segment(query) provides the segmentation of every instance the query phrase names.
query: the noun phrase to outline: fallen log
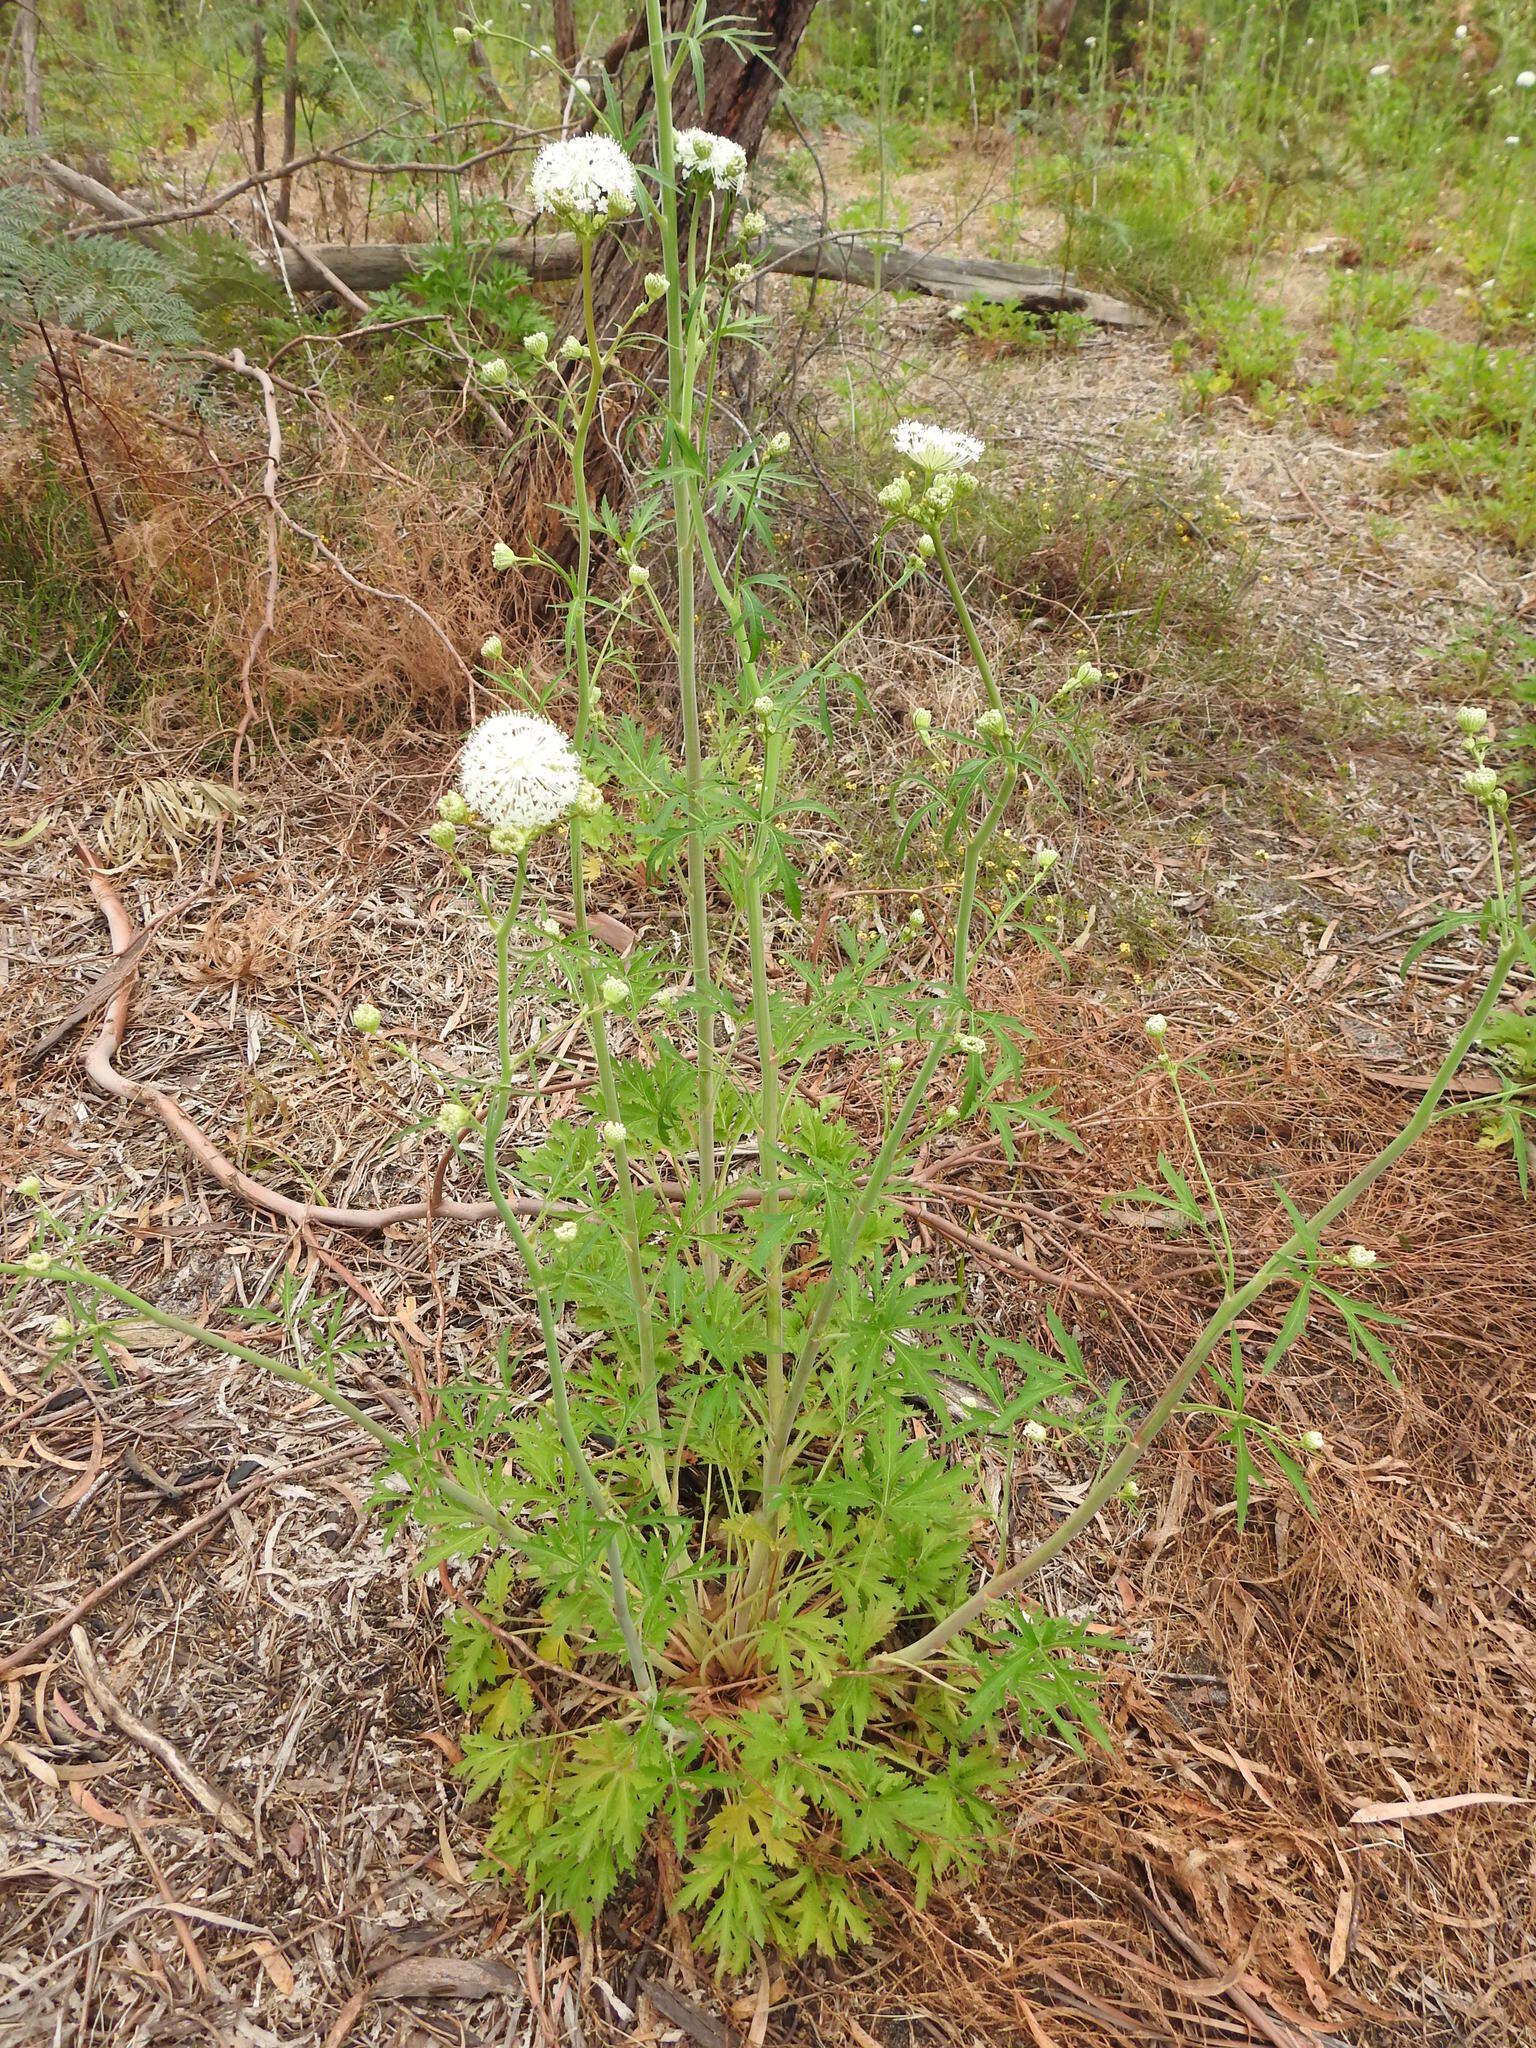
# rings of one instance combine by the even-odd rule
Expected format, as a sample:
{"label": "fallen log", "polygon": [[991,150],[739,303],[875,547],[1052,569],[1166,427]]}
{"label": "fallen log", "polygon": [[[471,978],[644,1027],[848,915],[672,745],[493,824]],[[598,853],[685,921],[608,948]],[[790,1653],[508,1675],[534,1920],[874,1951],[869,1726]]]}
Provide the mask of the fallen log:
{"label": "fallen log", "polygon": [[[978,257],[917,250],[892,241],[878,248],[869,237],[844,234],[798,236],[783,232],[767,237],[757,253],[761,268],[782,274],[901,291],[913,290],[959,303],[975,298],[1044,313],[1076,311],[1107,327],[1128,328],[1145,324],[1145,314],[1127,303],[1082,287],[1069,272]],[[290,233],[284,235],[287,282],[294,291],[331,292],[357,306],[351,295],[386,290],[447,255],[447,245],[431,243],[300,244]],[[580,275],[579,249],[575,236],[531,234],[469,248],[473,271],[515,264],[537,281],[564,281]],[[120,221],[133,220],[136,209],[107,187],[55,160],[44,157],[40,166],[49,180],[79,202]]]}
{"label": "fallen log", "polygon": [[[1041,312],[1079,311],[1106,327],[1128,328],[1144,324],[1145,315],[1125,302],[1083,288],[1068,272],[974,257],[938,254],[891,244],[878,252],[879,276],[883,289],[921,292],[955,302],[977,298]],[[288,279],[296,290],[323,291],[330,288],[325,271],[355,292],[381,291],[404,281],[447,253],[440,244],[363,243],[315,245],[311,264],[296,252],[288,255]],[[877,251],[868,240],[836,235],[803,237],[780,233],[767,238],[757,256],[762,268],[783,274],[867,286],[876,283]],[[533,235],[475,246],[469,252],[472,270],[515,264],[540,281],[565,280],[579,275],[579,251],[575,237]]]}

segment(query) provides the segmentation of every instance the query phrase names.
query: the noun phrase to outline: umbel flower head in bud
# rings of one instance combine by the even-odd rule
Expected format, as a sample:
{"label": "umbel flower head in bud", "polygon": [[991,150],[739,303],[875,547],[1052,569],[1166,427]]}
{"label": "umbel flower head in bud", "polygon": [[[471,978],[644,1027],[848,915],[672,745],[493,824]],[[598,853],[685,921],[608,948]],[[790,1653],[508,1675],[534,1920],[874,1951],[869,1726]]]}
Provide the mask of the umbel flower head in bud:
{"label": "umbel flower head in bud", "polygon": [[585,346],[579,337],[573,333],[565,336],[559,351],[560,359],[567,363],[573,363],[583,358],[586,353]]}
{"label": "umbel flower head in bud", "polygon": [[523,345],[527,353],[537,361],[542,362],[547,358],[549,347],[549,335],[543,330],[534,330],[525,337]]}
{"label": "umbel flower head in bud", "polygon": [[781,429],[773,434],[767,445],[767,452],[769,456],[777,458],[787,454],[792,446],[790,432]]}
{"label": "umbel flower head in bud", "polygon": [[630,989],[628,982],[620,976],[610,974],[604,977],[600,986],[600,996],[605,1007],[613,1007],[628,1001]]}
{"label": "umbel flower head in bud", "polygon": [[1325,1448],[1325,1439],[1322,1432],[1314,1428],[1304,1432],[1300,1439],[1301,1448],[1310,1454],[1320,1453]]}
{"label": "umbel flower head in bud", "polygon": [[436,1128],[442,1135],[452,1138],[460,1137],[473,1125],[473,1119],[468,1110],[459,1102],[449,1101],[442,1104],[438,1111],[435,1121]]}
{"label": "umbel flower head in bud", "polygon": [[760,694],[754,698],[752,708],[754,716],[758,722],[765,724],[771,720],[775,708],[773,698],[766,694]]}
{"label": "umbel flower head in bud", "polygon": [[443,821],[455,825],[463,825],[469,822],[472,814],[468,805],[458,789],[450,789],[439,798],[437,808],[439,818]]}
{"label": "umbel flower head in bud", "polygon": [[738,231],[743,241],[754,241],[759,239],[767,232],[767,218],[760,210],[750,210],[741,217]]}
{"label": "umbel flower head in bud", "polygon": [[1467,704],[1460,707],[1457,713],[1457,722],[1460,730],[1467,738],[1474,738],[1484,733],[1488,727],[1489,715],[1484,706]]}
{"label": "umbel flower head in bud", "polygon": [[601,1136],[604,1143],[610,1150],[616,1150],[625,1143],[627,1136],[627,1129],[621,1120],[604,1121],[601,1127]]}
{"label": "umbel flower head in bud", "polygon": [[506,542],[498,540],[493,546],[492,553],[493,568],[502,572],[510,571],[516,567],[518,558],[514,550]]}
{"label": "umbel flower head in bud", "polygon": [[912,710],[911,717],[914,730],[921,736],[925,738],[930,734],[932,723],[932,713],[927,707],[919,706]]}
{"label": "umbel flower head in bud", "polygon": [[499,635],[493,633],[482,642],[480,653],[483,660],[489,663],[499,661],[503,653],[503,644]]}
{"label": "umbel flower head in bud", "polygon": [[376,1006],[368,1002],[361,1002],[355,1006],[351,1014],[351,1022],[354,1029],[364,1036],[376,1035],[380,1030],[382,1021],[380,1013]]}
{"label": "umbel flower head in bud", "polygon": [[753,266],[745,261],[728,266],[727,273],[728,282],[734,286],[740,286],[749,282],[754,274]]}
{"label": "umbel flower head in bud", "polygon": [[1005,711],[995,706],[990,706],[977,719],[976,732],[984,741],[1000,743],[1008,738],[1009,728]]}
{"label": "umbel flower head in bud", "polygon": [[904,474],[884,485],[877,495],[877,501],[885,511],[895,514],[903,513],[910,507],[912,494],[910,479]]}
{"label": "umbel flower head in bud", "polygon": [[647,301],[653,304],[664,298],[668,290],[668,281],[664,273],[652,271],[647,273],[644,279],[644,292]]}
{"label": "umbel flower head in bud", "polygon": [[431,843],[441,851],[449,854],[456,848],[457,832],[454,824],[445,820],[438,820],[430,827],[427,835]]}
{"label": "umbel flower head in bud", "polygon": [[730,139],[700,128],[687,128],[678,132],[675,141],[675,161],[679,181],[691,183],[698,189],[738,195],[745,189],[748,173],[748,159],[742,147]]}
{"label": "umbel flower head in bud", "polygon": [[1360,1243],[1353,1243],[1347,1247],[1343,1255],[1345,1263],[1353,1270],[1360,1272],[1371,1270],[1376,1265],[1377,1255],[1374,1250]]}
{"label": "umbel flower head in bud", "polygon": [[618,143],[605,134],[590,134],[550,142],[540,151],[531,177],[530,192],[537,212],[551,216],[579,234],[590,235],[606,225],[631,217],[638,207],[638,182],[633,164]]}
{"label": "umbel flower head in bud", "polygon": [[630,563],[628,570],[628,580],[632,589],[641,590],[648,586],[651,580],[651,574],[648,567],[639,563]]}
{"label": "umbel flower head in bud", "polygon": [[1144,1027],[1146,1035],[1154,1046],[1161,1047],[1166,1037],[1168,1029],[1168,1019],[1160,1013],[1155,1013],[1146,1020]]}
{"label": "umbel flower head in bud", "polygon": [[1490,767],[1483,765],[1470,770],[1463,776],[1463,785],[1473,798],[1482,804],[1492,804],[1499,795],[1500,786],[1496,772]]}
{"label": "umbel flower head in bud", "polygon": [[485,360],[480,366],[480,378],[482,383],[491,389],[503,390],[509,387],[510,379],[510,371],[504,357],[496,356]]}
{"label": "umbel flower head in bud", "polygon": [[982,1056],[986,1049],[986,1040],[982,1035],[973,1033],[958,1033],[955,1042],[957,1050],[969,1056]]}
{"label": "umbel flower head in bud", "polygon": [[573,807],[581,793],[583,781],[580,759],[564,733],[547,719],[516,711],[503,711],[486,718],[472,730],[460,755],[457,785],[471,810],[493,828],[530,834],[557,822]]}
{"label": "umbel flower head in bud", "polygon": [[930,475],[959,472],[973,467],[984,453],[985,445],[981,440],[963,431],[950,429],[914,419],[903,419],[892,431],[891,439],[898,452]]}

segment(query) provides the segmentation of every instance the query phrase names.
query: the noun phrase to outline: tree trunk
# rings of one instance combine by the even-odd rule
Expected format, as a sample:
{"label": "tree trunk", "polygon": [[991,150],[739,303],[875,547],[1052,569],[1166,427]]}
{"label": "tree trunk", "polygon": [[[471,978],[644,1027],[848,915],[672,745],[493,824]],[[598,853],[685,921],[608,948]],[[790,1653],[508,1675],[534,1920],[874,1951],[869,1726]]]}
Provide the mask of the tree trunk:
{"label": "tree trunk", "polygon": [[252,151],[253,167],[258,174],[265,170],[265,130],[264,107],[265,61],[264,30],[259,12],[252,33]]}
{"label": "tree trunk", "polygon": [[[285,58],[283,111],[283,163],[285,167],[292,162],[296,152],[296,126],[298,71],[299,0],[288,0]],[[292,179],[286,174],[280,182],[274,217],[285,225],[289,223]]]}
{"label": "tree trunk", "polygon": [[573,0],[553,0],[553,30],[555,54],[562,69],[568,77],[574,75],[578,53],[578,47]]}
{"label": "tree trunk", "polygon": [[24,126],[26,137],[33,140],[41,139],[43,131],[42,101],[38,49],[38,23],[37,0],[19,0],[19,46],[23,86]]}
{"label": "tree trunk", "polygon": [[[673,115],[679,125],[699,125],[737,141],[752,160],[756,158],[775,102],[816,5],[816,0],[710,0],[708,20],[716,27],[731,26],[739,41],[749,38],[759,53],[743,58],[725,42],[715,39],[706,46],[703,108],[699,104],[691,72],[677,84]],[[620,236],[605,236],[598,245],[594,301],[601,328],[615,325],[632,307],[644,269],[649,265],[644,251],[637,257]],[[643,116],[651,103],[648,49],[642,16],[638,34],[631,37],[626,69],[638,72],[632,120]]]}

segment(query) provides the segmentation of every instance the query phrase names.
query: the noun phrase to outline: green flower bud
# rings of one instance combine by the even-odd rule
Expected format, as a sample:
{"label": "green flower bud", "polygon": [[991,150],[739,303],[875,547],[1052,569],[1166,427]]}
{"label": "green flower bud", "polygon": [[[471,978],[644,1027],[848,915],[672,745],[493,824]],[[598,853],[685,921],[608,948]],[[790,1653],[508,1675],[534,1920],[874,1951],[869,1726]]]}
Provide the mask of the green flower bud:
{"label": "green flower bud", "polygon": [[506,390],[510,381],[510,375],[507,363],[503,357],[497,356],[486,360],[480,366],[480,380],[489,388],[495,390]]}
{"label": "green flower bud", "polygon": [[549,336],[544,330],[535,330],[525,337],[523,344],[525,351],[537,361],[541,363],[547,359],[549,348]]}
{"label": "green flower bud", "polygon": [[1483,706],[1467,704],[1460,707],[1457,713],[1457,722],[1461,732],[1470,739],[1484,733],[1488,727],[1489,717],[1487,709]]}
{"label": "green flower bud", "polygon": [[510,571],[517,566],[518,558],[514,550],[503,541],[497,541],[492,548],[492,564],[494,569],[503,572]]}
{"label": "green flower bud", "polygon": [[23,1268],[30,1274],[40,1276],[50,1272],[53,1265],[53,1258],[51,1253],[44,1249],[36,1249],[25,1254],[21,1261]]}
{"label": "green flower bud", "polygon": [[364,1001],[356,1005],[351,1014],[351,1024],[358,1033],[364,1036],[376,1035],[381,1028],[381,1015],[376,1006],[369,1002]]}
{"label": "green flower bud", "polygon": [[1325,1439],[1323,1433],[1316,1429],[1309,1429],[1303,1433],[1300,1439],[1300,1443],[1303,1450],[1312,1454],[1320,1453],[1325,1448]]}
{"label": "green flower bud", "polygon": [[610,1008],[627,1002],[630,995],[630,987],[627,981],[619,976],[610,974],[603,979],[600,986],[600,994],[603,1005]]}
{"label": "green flower bud", "polygon": [[451,788],[438,799],[437,809],[439,818],[454,825],[464,825],[470,821],[472,814],[469,804],[460,791]]}
{"label": "green flower bud", "polygon": [[451,853],[455,848],[457,837],[457,830],[453,823],[446,820],[439,820],[430,827],[427,836],[430,842],[442,852]]}
{"label": "green flower bud", "polygon": [[503,643],[499,635],[492,633],[482,642],[480,653],[483,660],[488,663],[498,662],[503,656]]}
{"label": "green flower bud", "polygon": [[654,271],[646,274],[644,281],[644,291],[647,302],[653,304],[662,299],[666,294],[669,288],[668,280],[663,273]]}
{"label": "green flower bud", "polygon": [[638,591],[647,587],[651,580],[651,572],[647,566],[637,562],[629,564],[628,579],[631,587]]}
{"label": "green flower bud", "polygon": [[1168,1019],[1160,1013],[1155,1013],[1145,1020],[1144,1028],[1145,1034],[1155,1047],[1161,1048],[1168,1030]]}
{"label": "green flower bud", "polygon": [[932,560],[936,552],[936,544],[932,535],[927,532],[921,532],[918,537],[916,543],[916,552],[924,563]]}
{"label": "green flower bud", "polygon": [[451,1139],[460,1137],[473,1126],[474,1120],[469,1111],[460,1103],[448,1100],[442,1104],[437,1113],[435,1125],[438,1132]]}
{"label": "green flower bud", "polygon": [[976,730],[979,737],[990,744],[1001,744],[1009,738],[1008,720],[1003,710],[995,706],[990,706],[977,719]]}
{"label": "green flower bud", "polygon": [[931,730],[932,722],[932,713],[928,708],[920,706],[913,709],[911,715],[912,723],[915,730],[920,736],[927,737]]}
{"label": "green flower bud", "polygon": [[40,1180],[36,1174],[29,1173],[19,1178],[15,1185],[15,1192],[26,1201],[36,1201],[42,1192]]}

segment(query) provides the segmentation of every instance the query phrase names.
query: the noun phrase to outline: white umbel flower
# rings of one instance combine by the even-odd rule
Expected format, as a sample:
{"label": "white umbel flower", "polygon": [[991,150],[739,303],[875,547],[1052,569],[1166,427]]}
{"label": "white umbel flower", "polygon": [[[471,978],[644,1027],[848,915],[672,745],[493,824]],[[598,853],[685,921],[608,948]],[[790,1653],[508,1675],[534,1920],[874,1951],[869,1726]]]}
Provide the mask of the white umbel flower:
{"label": "white umbel flower", "polygon": [[891,439],[898,452],[917,466],[930,474],[953,473],[971,468],[980,460],[985,448],[984,442],[969,433],[914,419],[903,419],[892,431]]}
{"label": "white umbel flower", "polygon": [[741,146],[727,138],[700,128],[687,128],[677,133],[675,159],[679,181],[692,181],[703,188],[738,195],[745,189],[748,173],[748,159]]}
{"label": "white umbel flower", "polygon": [[457,785],[471,810],[492,827],[515,832],[533,832],[559,821],[575,803],[582,786],[581,761],[564,733],[544,717],[506,710],[486,718],[471,731],[460,756]]}
{"label": "white umbel flower", "polygon": [[610,136],[595,134],[552,141],[539,152],[529,187],[537,212],[550,215],[578,232],[589,232],[634,215],[639,201],[635,168],[621,147]]}

